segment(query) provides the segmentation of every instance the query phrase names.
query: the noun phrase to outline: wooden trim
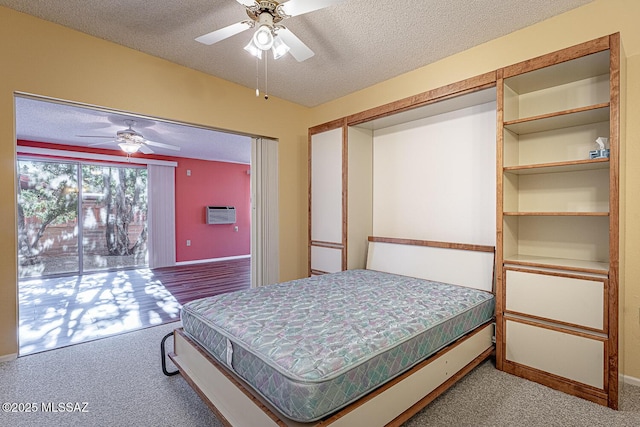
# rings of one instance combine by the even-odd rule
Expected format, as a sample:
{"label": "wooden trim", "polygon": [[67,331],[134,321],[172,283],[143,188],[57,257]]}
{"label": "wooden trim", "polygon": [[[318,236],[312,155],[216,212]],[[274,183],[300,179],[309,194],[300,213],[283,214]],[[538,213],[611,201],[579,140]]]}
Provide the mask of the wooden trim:
{"label": "wooden trim", "polygon": [[347,270],[347,250],[346,250],[348,243],[348,173],[349,175],[348,166],[348,131],[346,118],[344,117],[342,127],[342,242],[343,246],[342,261],[342,270]]}
{"label": "wooden trim", "polygon": [[332,130],[343,127],[346,118],[340,118],[338,119],[311,127],[308,131],[310,135],[326,132]]}
{"label": "wooden trim", "polygon": [[517,75],[571,60],[580,57],[595,53],[609,49],[610,41],[609,36],[605,36],[554,52],[546,54],[503,68],[503,76],[505,79]]}
{"label": "wooden trim", "polygon": [[[531,164],[512,166],[508,166],[503,168],[505,173],[513,172],[517,171],[550,168],[555,167],[589,165],[597,164],[602,163],[609,163],[609,158],[599,158],[597,159],[591,159],[579,160],[556,162],[537,164]],[[542,170],[541,173],[545,173]],[[568,173],[570,170],[567,170]]]}
{"label": "wooden trim", "polygon": [[312,269],[310,273],[310,277],[312,275],[319,275],[330,274],[329,272],[321,270],[313,269]]}
{"label": "wooden trim", "polygon": [[[599,341],[606,344],[608,338],[603,336],[595,335],[575,330],[562,328],[562,327],[535,321],[531,320],[524,319],[519,317],[504,317],[505,325],[507,320],[531,326],[576,336],[583,338],[592,340]],[[560,323],[554,320],[550,320],[542,319],[548,322],[552,322],[558,324]],[[533,317],[527,314],[526,317],[532,318]],[[578,329],[585,329],[583,326]],[[504,313],[507,313],[506,309]]]}
{"label": "wooden trim", "polygon": [[504,115],[504,73],[502,68],[497,71],[496,94],[497,101],[496,110],[496,223],[496,264],[495,285],[496,305],[495,309],[496,321],[496,368],[502,370],[503,363],[505,359],[506,351],[504,335],[503,318],[505,304],[505,295],[503,281],[503,229],[504,225],[503,220],[503,209],[504,203],[503,186],[504,174],[503,176],[504,154],[504,127],[503,123]]}
{"label": "wooden trim", "polygon": [[504,127],[507,128],[514,125],[525,123],[533,122],[555,117],[571,115],[572,114],[591,111],[605,108],[610,107],[609,101],[608,103],[603,103],[576,108],[539,115],[530,117],[526,117],[512,120],[504,122]]}
{"label": "wooden trim", "polygon": [[506,360],[503,367],[505,372],[524,378],[555,389],[565,393],[573,395],[607,407],[607,395],[603,390],[547,372],[543,371],[514,362]]}
{"label": "wooden trim", "polygon": [[509,259],[503,260],[505,265],[519,265],[523,266],[540,268],[549,269],[571,271],[581,273],[586,273],[602,275],[606,275],[607,271],[606,270],[576,267],[561,265],[554,265],[542,263],[538,263],[530,261],[522,261]]}
{"label": "wooden trim", "polygon": [[421,246],[434,247],[450,249],[468,250],[472,251],[487,252],[495,253],[495,246],[490,246],[469,244],[457,243],[442,242],[422,240],[398,238],[396,238],[369,236],[367,241],[372,242],[388,243]]}
{"label": "wooden trim", "polygon": [[330,242],[313,240],[311,241],[310,242],[310,246],[322,247],[336,249],[343,249],[344,247],[343,243]]}
{"label": "wooden trim", "polygon": [[311,247],[312,237],[312,138],[313,134],[310,128],[308,134],[307,153],[308,197],[307,235],[309,244],[307,250],[307,270],[309,277],[312,273]]}
{"label": "wooden trim", "polygon": [[611,214],[608,212],[503,212],[503,216],[596,216],[605,217]]}
{"label": "wooden trim", "polygon": [[347,125],[353,126],[376,119],[386,117],[394,114],[462,95],[475,92],[495,86],[496,78],[496,72],[492,71],[487,73],[473,77],[399,100],[363,111],[346,117]]}
{"label": "wooden trim", "polygon": [[609,256],[609,285],[608,289],[609,313],[608,323],[609,327],[609,340],[607,348],[608,354],[608,406],[614,409],[618,409],[619,353],[619,225],[619,191],[620,123],[620,75],[621,51],[620,34],[616,33],[609,36],[610,54],[610,169],[609,207],[610,213],[609,237],[610,241]]}
{"label": "wooden trim", "polygon": [[503,271],[514,271],[534,274],[538,274],[551,276],[571,278],[600,282],[605,282],[608,280],[604,277],[588,276],[581,275],[569,274],[559,272],[538,270],[523,268],[517,268],[505,266]]}
{"label": "wooden trim", "polygon": [[[581,329],[592,332],[602,334],[606,334],[606,328],[600,329],[590,327],[554,319],[547,318],[527,313],[518,312],[513,310],[505,309],[503,314],[517,316],[524,317],[543,322],[547,322],[552,323],[571,328]],[[513,320],[515,317],[509,317],[508,320]],[[604,313],[606,318],[606,310]],[[563,328],[562,332],[566,331]]]}

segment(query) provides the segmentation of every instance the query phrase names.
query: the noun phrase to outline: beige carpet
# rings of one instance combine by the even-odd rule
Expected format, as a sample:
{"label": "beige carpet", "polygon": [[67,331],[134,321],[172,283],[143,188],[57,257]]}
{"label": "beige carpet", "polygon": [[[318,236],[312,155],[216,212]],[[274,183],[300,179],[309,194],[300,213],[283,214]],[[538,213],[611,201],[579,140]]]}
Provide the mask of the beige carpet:
{"label": "beige carpet", "polygon": [[[22,357],[15,361],[0,364],[0,402],[22,404],[21,409],[37,407],[37,412],[0,413],[0,426],[127,426],[221,426],[208,408],[180,376],[166,377],[161,373],[159,344],[163,336],[180,323],[171,323],[90,342]],[[406,423],[409,426],[640,426],[640,388],[626,385],[621,396],[621,411],[615,411],[550,389],[496,370],[490,361],[479,366],[451,389]],[[60,403],[71,403],[74,410],[77,403],[88,412],[42,412],[43,403],[47,409]]]}

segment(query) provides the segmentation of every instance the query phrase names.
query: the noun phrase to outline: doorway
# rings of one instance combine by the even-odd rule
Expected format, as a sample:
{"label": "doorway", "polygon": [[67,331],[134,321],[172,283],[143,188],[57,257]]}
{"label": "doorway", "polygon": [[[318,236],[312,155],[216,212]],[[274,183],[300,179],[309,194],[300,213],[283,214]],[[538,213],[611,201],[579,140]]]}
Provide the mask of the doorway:
{"label": "doorway", "polygon": [[[193,238],[179,234],[177,244],[175,233],[184,233],[184,219],[176,211],[173,198],[163,197],[185,192],[178,187],[186,175],[191,187],[200,177],[196,169],[182,165],[195,160],[202,162],[227,162],[242,167],[241,179],[251,180],[251,216],[250,228],[251,248],[257,247],[267,237],[269,244],[256,251],[246,250],[252,266],[258,263],[262,268],[252,270],[251,277],[255,285],[275,282],[279,260],[277,238],[278,207],[277,198],[277,141],[237,134],[98,107],[22,94],[16,96],[16,120],[17,156],[20,161],[43,161],[62,159],[57,169],[69,169],[65,184],[58,193],[71,203],[75,197],[78,208],[73,216],[71,207],[57,222],[59,238],[42,240],[43,247],[58,241],[57,253],[62,256],[52,264],[64,265],[55,271],[33,261],[34,268],[18,283],[22,290],[26,280],[34,280],[33,292],[20,292],[19,312],[20,324],[19,338],[21,355],[85,341],[179,319],[180,304],[154,275],[155,268],[178,266],[206,261],[185,256],[185,239],[190,239],[194,249]],[[132,168],[125,175],[146,174],[148,188],[145,197],[141,188],[137,197],[140,205],[133,217],[147,222],[129,222],[127,248],[136,247],[136,251],[108,257],[120,257],[121,269],[114,268],[115,262],[106,259],[107,217],[118,214],[107,207],[106,187],[100,187],[108,175],[112,183],[117,183],[121,172],[117,166]],[[124,157],[113,138],[127,121],[135,121],[135,130],[156,144],[151,155]],[[44,280],[52,279],[56,303],[38,307],[29,303],[23,295],[44,301],[43,288],[42,277],[33,277],[44,272]],[[18,193],[30,187],[31,177],[21,177],[21,165],[17,163],[18,176],[22,182]],[[269,156],[254,156],[251,149],[269,145]],[[189,214],[187,221],[202,222],[201,205],[194,215]],[[181,147],[179,151],[163,151],[165,143]],[[47,188],[64,180],[47,177]],[[32,165],[31,170],[44,170],[43,165]],[[206,204],[224,203],[225,201],[207,200]],[[44,345],[35,350],[35,341]],[[112,204],[117,190],[112,188]]]}

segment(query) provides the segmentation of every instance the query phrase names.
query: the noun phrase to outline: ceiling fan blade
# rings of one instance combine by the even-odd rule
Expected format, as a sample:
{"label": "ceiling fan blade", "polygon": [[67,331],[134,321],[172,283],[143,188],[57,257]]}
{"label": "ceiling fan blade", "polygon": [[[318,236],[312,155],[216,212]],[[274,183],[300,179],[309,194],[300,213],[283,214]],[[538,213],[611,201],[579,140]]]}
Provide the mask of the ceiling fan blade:
{"label": "ceiling fan blade", "polygon": [[151,154],[155,152],[150,148],[144,144],[141,144],[138,150],[144,154]]}
{"label": "ceiling fan blade", "polygon": [[201,36],[194,39],[199,42],[207,45],[211,45],[225,39],[237,34],[250,28],[252,26],[246,21],[242,21],[214,31]]}
{"label": "ceiling fan blade", "polygon": [[324,8],[336,4],[343,2],[345,0],[290,0],[282,5],[282,10],[288,15],[293,17]]}
{"label": "ceiling fan blade", "polygon": [[92,138],[108,138],[113,139],[113,136],[106,136],[88,135],[75,135],[75,137]]}
{"label": "ceiling fan blade", "polygon": [[237,2],[245,6],[246,7],[248,7],[252,6],[256,3],[255,0],[237,0]]}
{"label": "ceiling fan blade", "polygon": [[314,56],[314,52],[308,47],[296,36],[291,31],[284,27],[282,27],[277,33],[279,37],[282,37],[282,39],[290,48],[289,53],[299,62],[301,62],[313,56]]}
{"label": "ceiling fan blade", "polygon": [[154,146],[171,150],[180,151],[180,147],[173,145],[147,140],[145,140],[145,144],[152,146]]}
{"label": "ceiling fan blade", "polygon": [[112,141],[109,141],[93,143],[88,144],[89,147],[104,145],[111,144],[115,142],[115,140],[110,140]]}

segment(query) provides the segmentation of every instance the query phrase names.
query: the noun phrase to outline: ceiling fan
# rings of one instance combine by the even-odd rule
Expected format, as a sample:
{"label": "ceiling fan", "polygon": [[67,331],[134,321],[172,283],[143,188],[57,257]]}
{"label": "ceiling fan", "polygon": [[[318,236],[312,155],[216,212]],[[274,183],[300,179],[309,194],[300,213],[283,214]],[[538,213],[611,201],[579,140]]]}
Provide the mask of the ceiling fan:
{"label": "ceiling fan", "polygon": [[128,155],[135,153],[139,151],[145,154],[150,154],[155,152],[148,146],[153,146],[172,150],[179,151],[180,147],[168,144],[148,140],[141,134],[133,129],[136,123],[134,120],[125,120],[124,123],[128,128],[123,130],[117,131],[115,138],[112,136],[78,135],[78,137],[99,138],[109,138],[113,139],[112,141],[89,144],[89,146],[94,146],[115,143]]}
{"label": "ceiling fan", "polygon": [[256,31],[248,45],[244,49],[261,60],[263,51],[272,50],[275,60],[289,52],[299,63],[313,56],[314,52],[308,47],[292,32],[284,26],[279,23],[288,18],[300,15],[317,10],[339,3],[345,0],[291,0],[283,2],[272,0],[236,0],[246,8],[246,12],[250,19],[233,24],[198,37],[194,40],[204,44],[211,45],[251,28],[257,27]]}

